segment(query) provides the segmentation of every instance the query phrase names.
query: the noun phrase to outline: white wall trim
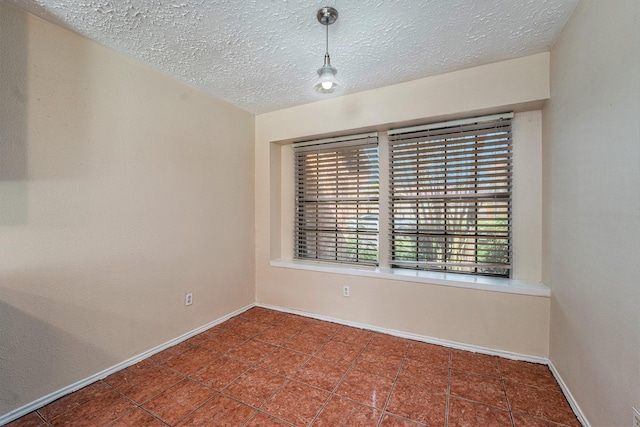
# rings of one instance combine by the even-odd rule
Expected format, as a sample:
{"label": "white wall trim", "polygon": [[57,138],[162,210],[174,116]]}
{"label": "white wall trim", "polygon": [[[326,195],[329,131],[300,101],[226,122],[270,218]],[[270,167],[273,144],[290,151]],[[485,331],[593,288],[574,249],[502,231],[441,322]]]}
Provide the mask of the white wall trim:
{"label": "white wall trim", "polygon": [[584,413],[572,395],[569,389],[550,359],[547,363],[552,373],[559,385],[561,389],[572,409],[575,414],[580,422],[584,427],[591,427]]}
{"label": "white wall trim", "polygon": [[337,318],[270,305],[268,304],[256,303],[256,306],[260,307],[316,319],[372,331],[431,344],[439,345],[451,348],[484,354],[503,357],[508,359],[524,361],[547,365],[548,359],[542,357],[526,355],[502,350],[498,350],[485,347],[444,340],[397,330],[384,328],[372,325],[349,321]]}
{"label": "white wall trim", "polygon": [[178,344],[198,334],[203,332],[240,314],[255,306],[255,302],[217,319],[209,323],[153,348],[86,378],[40,398],[8,413],[0,416],[0,426],[7,424],[56,400],[119,371],[170,347]]}

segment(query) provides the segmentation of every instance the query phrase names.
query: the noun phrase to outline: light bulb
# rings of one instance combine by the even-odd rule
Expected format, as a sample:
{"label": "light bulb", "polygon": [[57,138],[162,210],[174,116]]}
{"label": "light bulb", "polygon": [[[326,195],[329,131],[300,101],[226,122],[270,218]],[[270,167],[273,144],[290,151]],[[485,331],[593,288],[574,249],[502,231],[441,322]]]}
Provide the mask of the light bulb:
{"label": "light bulb", "polygon": [[333,82],[327,81],[325,81],[321,83],[321,84],[324,90],[328,90],[332,88],[333,86]]}

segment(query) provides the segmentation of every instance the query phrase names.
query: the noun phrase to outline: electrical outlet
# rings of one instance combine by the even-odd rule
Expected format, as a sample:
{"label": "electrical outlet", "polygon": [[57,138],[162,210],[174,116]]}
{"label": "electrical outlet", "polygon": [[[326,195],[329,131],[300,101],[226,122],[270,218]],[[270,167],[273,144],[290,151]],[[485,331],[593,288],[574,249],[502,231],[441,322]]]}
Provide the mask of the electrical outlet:
{"label": "electrical outlet", "polygon": [[632,426],[635,427],[640,427],[640,412],[634,407],[632,408],[634,413],[633,422]]}
{"label": "electrical outlet", "polygon": [[193,293],[191,292],[187,292],[185,295],[185,306],[189,306],[193,304]]}
{"label": "electrical outlet", "polygon": [[350,290],[349,286],[343,286],[343,296],[345,297],[349,297],[350,295]]}

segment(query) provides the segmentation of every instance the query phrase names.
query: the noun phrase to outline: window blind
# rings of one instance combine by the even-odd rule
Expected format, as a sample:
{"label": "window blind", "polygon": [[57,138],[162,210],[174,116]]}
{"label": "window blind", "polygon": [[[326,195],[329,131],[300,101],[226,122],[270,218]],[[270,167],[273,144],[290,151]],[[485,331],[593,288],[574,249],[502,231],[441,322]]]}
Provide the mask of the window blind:
{"label": "window blind", "polygon": [[297,143],[293,144],[295,155],[295,180],[296,202],[294,257],[301,259],[325,260],[335,262],[377,265],[378,261],[379,183],[378,137],[376,133]]}
{"label": "window blind", "polygon": [[511,147],[512,143],[511,122],[513,113],[439,124],[393,130],[389,132],[390,154],[390,264],[394,267],[497,276],[509,276],[511,265],[511,199],[512,177]]}

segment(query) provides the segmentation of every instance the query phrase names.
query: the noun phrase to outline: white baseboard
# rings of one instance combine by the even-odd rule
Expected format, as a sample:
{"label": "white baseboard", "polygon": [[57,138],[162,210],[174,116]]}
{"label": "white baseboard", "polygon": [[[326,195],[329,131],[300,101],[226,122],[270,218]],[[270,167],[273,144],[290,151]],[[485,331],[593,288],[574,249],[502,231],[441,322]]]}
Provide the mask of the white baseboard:
{"label": "white baseboard", "polygon": [[582,426],[587,427],[591,427],[584,413],[573,397],[569,389],[557,370],[551,361],[549,359],[548,365],[552,373],[559,385],[561,389],[572,409],[576,415]]}
{"label": "white baseboard", "polygon": [[541,364],[548,364],[548,359],[541,357],[521,354],[502,350],[498,350],[480,346],[473,345],[452,341],[439,339],[421,335],[355,322],[345,320],[286,308],[259,303],[256,306],[312,318],[355,327],[413,340],[478,353],[502,357],[510,359],[524,361]]}
{"label": "white baseboard", "polygon": [[165,343],[137,355],[113,366],[38,399],[6,414],[0,416],[0,426],[7,424],[56,400],[119,371],[170,347],[171,347],[232,318],[242,313],[255,306],[255,304],[250,304],[231,313],[215,320],[201,327],[195,329]]}

